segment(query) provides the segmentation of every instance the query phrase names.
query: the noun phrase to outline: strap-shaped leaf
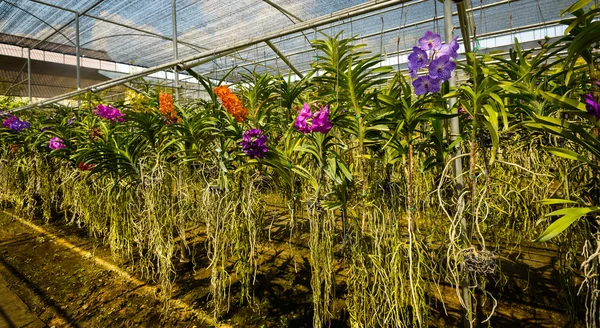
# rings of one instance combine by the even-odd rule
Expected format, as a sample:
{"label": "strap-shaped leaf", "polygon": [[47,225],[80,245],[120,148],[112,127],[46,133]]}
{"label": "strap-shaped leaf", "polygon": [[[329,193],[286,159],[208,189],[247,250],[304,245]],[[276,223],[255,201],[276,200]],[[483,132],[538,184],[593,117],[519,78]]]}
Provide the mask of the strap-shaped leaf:
{"label": "strap-shaped leaf", "polygon": [[580,161],[585,163],[589,163],[589,159],[573,151],[564,148],[552,147],[544,147],[545,150],[554,155],[568,159]]}
{"label": "strap-shaped leaf", "polygon": [[536,202],[539,204],[544,205],[568,204],[577,204],[577,202],[571,200],[563,199],[544,199]]}
{"label": "strap-shaped leaf", "polygon": [[567,109],[575,110],[586,111],[586,105],[576,100],[574,100],[565,96],[560,96],[552,93],[544,92],[540,90],[539,92],[547,99],[555,104],[564,108],[569,108]]}
{"label": "strap-shaped leaf", "polygon": [[583,8],[588,5],[591,1],[592,0],[580,0],[568,7],[562,11],[561,10],[561,15],[563,15],[568,12],[568,13],[572,13],[578,10]]}
{"label": "strap-shaped leaf", "polygon": [[489,163],[491,164],[494,162],[497,151],[499,147],[499,137],[498,133],[497,128],[493,126],[488,120],[482,122],[486,125],[487,128],[490,134],[490,135],[492,142],[492,153],[491,151]]}
{"label": "strap-shaped leaf", "polygon": [[560,233],[566,229],[578,219],[583,216],[591,213],[600,211],[600,207],[586,207],[582,208],[568,208],[555,211],[546,215],[547,216],[553,216],[562,215],[562,217],[557,220],[550,225],[534,242],[542,242],[547,241],[556,236]]}

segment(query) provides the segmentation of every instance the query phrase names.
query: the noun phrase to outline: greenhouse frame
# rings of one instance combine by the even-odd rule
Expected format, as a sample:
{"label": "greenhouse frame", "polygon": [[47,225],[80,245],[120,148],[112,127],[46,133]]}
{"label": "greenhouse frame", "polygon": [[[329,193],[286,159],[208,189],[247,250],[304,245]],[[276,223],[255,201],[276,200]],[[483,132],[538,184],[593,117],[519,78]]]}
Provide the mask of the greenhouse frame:
{"label": "greenhouse frame", "polygon": [[33,326],[314,327],[600,327],[600,8],[597,0],[394,0],[0,0],[0,287],[0,300],[0,326]]}

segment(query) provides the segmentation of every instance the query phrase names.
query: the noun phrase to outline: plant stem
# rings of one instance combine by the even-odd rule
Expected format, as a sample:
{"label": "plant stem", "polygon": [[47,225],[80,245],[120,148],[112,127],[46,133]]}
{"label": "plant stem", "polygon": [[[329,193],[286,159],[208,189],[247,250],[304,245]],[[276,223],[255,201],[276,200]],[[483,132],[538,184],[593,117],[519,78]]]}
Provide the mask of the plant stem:
{"label": "plant stem", "polygon": [[409,259],[409,281],[410,285],[414,311],[419,325],[421,325],[421,320],[415,287],[414,279],[413,256],[413,213],[414,209],[413,192],[413,146],[411,140],[411,134],[408,132],[408,164],[406,169],[407,183],[407,203],[408,207],[407,220],[407,227],[409,238],[409,247],[408,251]]}
{"label": "plant stem", "polygon": [[362,190],[361,194],[362,212],[361,232],[364,234],[366,226],[366,201],[367,189],[368,183],[365,170],[366,168],[366,162],[364,150],[364,129],[362,116],[358,118],[359,136],[359,149],[361,160],[361,172]]}

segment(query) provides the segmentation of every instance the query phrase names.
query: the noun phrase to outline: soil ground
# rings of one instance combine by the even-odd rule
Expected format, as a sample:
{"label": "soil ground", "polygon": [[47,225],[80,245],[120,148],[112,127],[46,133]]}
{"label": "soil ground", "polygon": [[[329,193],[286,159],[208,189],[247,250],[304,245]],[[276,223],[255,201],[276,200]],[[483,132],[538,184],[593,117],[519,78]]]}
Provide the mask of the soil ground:
{"label": "soil ground", "polygon": [[[13,292],[48,326],[66,327],[209,327],[214,325],[208,304],[210,273],[201,229],[188,233],[193,262],[176,264],[177,273],[170,302],[161,302],[157,296],[159,288],[138,279],[139,273],[131,263],[120,263],[112,257],[109,249],[85,234],[84,229],[65,225],[61,219],[44,225],[41,221],[31,220],[35,225],[43,227],[43,231],[36,230],[6,211],[0,211],[0,272]],[[287,236],[285,210],[269,207],[266,217],[270,239],[260,249],[260,258],[254,293],[255,307],[241,306],[239,298],[231,296],[229,313],[219,320],[221,327],[312,327],[312,304],[310,290],[310,266],[308,261],[307,236],[303,234],[290,243]],[[554,252],[529,246],[518,253],[508,250],[500,255],[503,272],[507,272],[507,282],[500,287],[490,287],[498,302],[498,310],[488,323],[493,327],[571,327],[571,319],[557,298],[562,287],[558,285],[557,261]],[[453,327],[462,326],[459,318],[461,313],[454,289],[441,285],[441,292],[447,306],[433,309],[437,317],[434,327]],[[347,327],[347,315],[344,310],[344,271],[340,270],[336,278],[340,285],[335,302],[335,319],[330,327]],[[233,283],[232,295],[236,295],[238,285]]]}

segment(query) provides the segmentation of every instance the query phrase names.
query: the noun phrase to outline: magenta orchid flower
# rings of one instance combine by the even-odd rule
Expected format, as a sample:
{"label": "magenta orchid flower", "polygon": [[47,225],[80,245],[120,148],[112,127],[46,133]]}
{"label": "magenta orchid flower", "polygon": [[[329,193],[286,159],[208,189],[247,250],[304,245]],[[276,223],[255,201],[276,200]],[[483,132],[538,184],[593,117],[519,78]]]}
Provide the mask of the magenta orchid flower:
{"label": "magenta orchid flower", "polygon": [[299,113],[294,124],[298,131],[304,134],[310,133],[310,127],[307,121],[309,119],[312,117],[312,111],[310,110],[310,106],[306,103],[304,103],[302,110],[301,109]]}
{"label": "magenta orchid flower", "polygon": [[94,110],[94,114],[107,120],[108,120],[112,123],[118,122],[120,123],[124,122],[124,118],[125,114],[121,113],[120,110],[109,105],[105,105],[99,104],[97,108]]}
{"label": "magenta orchid flower", "polygon": [[328,133],[332,126],[332,125],[329,119],[329,113],[330,115],[328,104],[323,109],[323,107],[318,111],[314,115],[312,121],[311,131],[320,133],[324,134]]}
{"label": "magenta orchid flower", "polygon": [[[311,132],[316,132],[324,134],[328,133],[331,128],[332,128],[332,124],[329,119],[329,106],[322,107],[317,111],[313,114],[308,104],[304,103],[303,109],[299,113],[296,119],[294,124],[298,131],[304,134],[307,134]],[[311,121],[309,122],[309,118]]]}
{"label": "magenta orchid flower", "polygon": [[52,137],[49,142],[49,148],[53,150],[56,150],[66,148],[65,143],[64,145],[63,140],[57,137]]}

